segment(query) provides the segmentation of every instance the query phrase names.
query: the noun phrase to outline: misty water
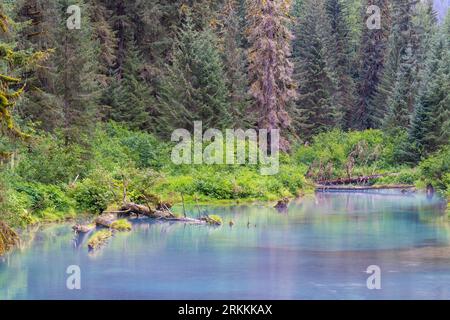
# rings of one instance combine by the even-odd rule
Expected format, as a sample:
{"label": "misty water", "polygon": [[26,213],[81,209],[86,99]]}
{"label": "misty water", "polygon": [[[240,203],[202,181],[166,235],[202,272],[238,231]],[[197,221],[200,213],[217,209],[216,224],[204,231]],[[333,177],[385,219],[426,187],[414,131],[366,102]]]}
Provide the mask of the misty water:
{"label": "misty water", "polygon": [[[146,219],[132,220],[133,232],[116,234],[104,248],[94,253],[88,253],[86,239],[76,239],[71,229],[72,223],[47,226],[24,232],[22,248],[0,259],[0,299],[450,299],[450,225],[438,197],[429,199],[423,194],[405,195],[395,191],[380,191],[373,193],[321,193],[292,202],[286,212],[279,212],[267,204],[252,204],[200,207],[210,214],[217,214],[223,217],[225,224],[220,227],[161,222]],[[68,290],[66,286],[67,275],[66,270],[69,265],[78,265],[81,270],[81,290]],[[371,264],[381,268],[381,290],[369,290],[366,283],[369,276],[365,271]],[[198,215],[196,207],[188,209],[191,215]],[[230,220],[234,221],[234,227],[227,225]]]}

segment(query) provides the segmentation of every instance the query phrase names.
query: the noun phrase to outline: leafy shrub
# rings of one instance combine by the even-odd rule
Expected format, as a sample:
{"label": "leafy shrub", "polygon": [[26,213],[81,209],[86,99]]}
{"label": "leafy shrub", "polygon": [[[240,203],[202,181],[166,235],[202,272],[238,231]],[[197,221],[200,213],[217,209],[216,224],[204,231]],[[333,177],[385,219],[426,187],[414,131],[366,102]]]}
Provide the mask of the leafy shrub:
{"label": "leafy shrub", "polygon": [[417,170],[409,168],[404,168],[395,174],[383,177],[376,180],[375,183],[379,185],[396,184],[403,184],[414,185],[419,178],[419,174]]}
{"label": "leafy shrub", "polygon": [[234,193],[233,184],[227,176],[221,176],[210,174],[203,174],[195,177],[195,191],[203,195],[216,199],[234,199]]}
{"label": "leafy shrub", "polygon": [[77,184],[71,192],[73,198],[76,200],[78,209],[84,211],[91,213],[97,214],[103,212],[114,199],[114,194],[109,184],[105,183],[104,179],[98,179],[95,177],[90,177]]}
{"label": "leafy shrub", "polygon": [[427,184],[430,183],[436,187],[442,190],[450,190],[450,181],[449,177],[450,167],[450,146],[448,146],[439,152],[422,161],[419,165],[420,177],[422,182]]}
{"label": "leafy shrub", "polygon": [[374,171],[378,171],[391,168],[395,163],[395,141],[387,136],[380,130],[373,130],[346,132],[338,130],[332,130],[332,131],[320,134],[314,137],[313,144],[297,146],[293,156],[293,160],[303,164],[314,169],[312,173],[315,177],[327,175],[326,178],[334,178],[346,175],[346,166],[351,158],[354,162],[352,170],[353,174],[368,174]]}
{"label": "leafy shrub", "polygon": [[29,204],[29,208],[36,211],[43,210],[48,208],[52,208],[58,211],[64,212],[69,210],[73,208],[74,204],[73,200],[68,197],[66,191],[57,186],[53,185],[47,185],[40,183],[18,183],[15,187],[16,191],[25,195],[28,197]]}
{"label": "leafy shrub", "polygon": [[28,196],[24,194],[18,192],[11,187],[10,183],[7,181],[10,176],[5,171],[1,171],[0,182],[0,220],[4,220],[12,226],[22,225],[23,223],[32,222],[24,218],[28,217],[28,209],[31,205],[31,202]]}
{"label": "leafy shrub", "polygon": [[160,169],[165,165],[171,161],[169,157],[170,153],[169,146],[159,141],[152,135],[148,133],[140,131],[132,131],[114,122],[110,122],[97,131],[97,137],[96,141],[100,148],[105,154],[103,155],[108,155],[108,150],[116,150],[113,153],[113,157],[114,161],[120,160],[116,158],[118,154],[122,155],[122,161],[125,160],[132,163],[138,168],[147,168]]}
{"label": "leafy shrub", "polygon": [[66,145],[63,138],[57,135],[41,134],[35,138],[34,142],[29,150],[23,152],[23,156],[19,162],[15,172],[19,176],[25,181],[56,185],[73,181],[77,176],[89,171],[91,163],[91,151],[82,146],[74,144]]}

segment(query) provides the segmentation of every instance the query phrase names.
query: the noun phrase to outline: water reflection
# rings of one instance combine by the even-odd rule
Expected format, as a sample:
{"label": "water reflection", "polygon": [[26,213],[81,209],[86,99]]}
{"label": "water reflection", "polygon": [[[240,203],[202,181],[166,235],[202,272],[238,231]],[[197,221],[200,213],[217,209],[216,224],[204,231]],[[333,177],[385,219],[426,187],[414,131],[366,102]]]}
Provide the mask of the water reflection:
{"label": "water reflection", "polygon": [[[166,223],[144,219],[133,220],[133,232],[116,234],[103,250],[95,254],[87,254],[86,239],[75,239],[69,225],[50,226],[33,233],[29,242],[25,247],[9,255],[0,265],[0,299],[279,299],[339,299],[346,298],[355,299],[414,298],[423,299],[450,298],[450,228],[438,198],[429,199],[424,195],[403,195],[398,192],[379,192],[375,193],[321,193],[293,201],[286,211],[279,212],[270,205],[258,203],[222,207],[214,206],[200,208],[223,217],[224,225],[218,228],[180,223]],[[66,267],[73,264],[80,265],[82,272],[82,291],[72,291],[65,289]],[[366,267],[373,264],[379,265],[383,271],[382,290],[371,291],[366,288]],[[188,208],[188,212],[197,212],[195,207]],[[230,228],[229,221],[235,224]]]}

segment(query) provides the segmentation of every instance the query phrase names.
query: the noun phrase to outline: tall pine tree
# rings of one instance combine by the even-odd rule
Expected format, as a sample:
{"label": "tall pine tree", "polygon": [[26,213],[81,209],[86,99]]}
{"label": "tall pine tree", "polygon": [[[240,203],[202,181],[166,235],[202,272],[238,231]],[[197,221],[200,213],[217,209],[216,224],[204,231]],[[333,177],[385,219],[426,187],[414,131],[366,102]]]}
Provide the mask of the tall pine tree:
{"label": "tall pine tree", "polygon": [[[62,112],[62,106],[56,95],[55,66],[55,61],[52,59],[41,63],[31,72],[27,73],[27,94],[18,106],[22,117],[26,120],[32,121],[36,126],[45,130],[50,131],[62,126],[63,121]],[[18,8],[16,14],[17,20],[24,24],[18,39],[19,46],[24,49],[31,48],[44,51],[53,50],[59,45],[54,32],[59,28],[57,17],[61,14],[57,10],[57,2],[50,0],[23,0],[18,3]]]}
{"label": "tall pine tree", "polygon": [[151,114],[155,107],[155,101],[151,94],[150,90],[142,76],[142,58],[134,44],[132,43],[127,45],[127,55],[125,58],[120,75],[116,75],[108,91],[109,99],[105,102],[110,106],[110,110],[109,118],[127,124],[130,128],[145,130],[155,130],[154,118],[155,114]]}
{"label": "tall pine tree", "polygon": [[[390,26],[390,9],[388,0],[366,0],[363,6],[364,16],[362,23],[363,27],[359,57],[360,64],[357,85],[357,100],[353,109],[351,121],[351,127],[354,129],[364,129],[378,127],[378,111],[376,105],[374,105],[373,100],[378,91],[384,67]],[[369,28],[367,24],[374,12],[369,12],[365,11],[371,6],[377,6],[380,10],[380,28]]]}
{"label": "tall pine tree", "polygon": [[195,29],[189,9],[186,13],[184,25],[179,31],[173,50],[171,64],[167,66],[166,74],[162,81],[159,93],[160,117],[158,118],[159,126],[159,132],[168,137],[174,129],[181,128],[191,129],[194,121],[202,121],[205,128],[221,128],[227,126],[231,123],[231,116],[229,110],[229,94],[226,83],[226,78],[220,54],[217,48],[218,39],[208,26],[201,30]]}
{"label": "tall pine tree", "polygon": [[224,63],[224,67],[227,78],[227,84],[230,95],[230,112],[231,110],[234,125],[238,128],[242,128],[246,126],[246,122],[251,120],[246,110],[247,104],[249,100],[248,91],[248,81],[246,73],[247,64],[244,47],[243,49],[244,36],[242,28],[243,23],[242,18],[239,13],[240,5],[239,0],[226,0],[223,7],[219,23],[220,48],[222,53]]}
{"label": "tall pine tree", "polygon": [[352,107],[355,102],[355,84],[352,75],[352,51],[350,43],[350,28],[348,22],[349,15],[348,11],[347,2],[340,0],[325,0],[326,11],[330,24],[330,35],[329,51],[332,52],[331,56],[331,66],[333,76],[335,83],[335,89],[333,93],[333,102],[340,114],[344,116],[343,121],[339,121],[339,125],[345,128],[351,128],[351,121]]}
{"label": "tall pine tree", "polygon": [[298,136],[302,139],[307,140],[317,133],[325,131],[336,126],[340,119],[340,114],[338,109],[333,103],[332,95],[335,90],[328,63],[329,59],[327,43],[329,43],[330,37],[330,29],[326,19],[325,4],[323,0],[317,1],[309,0],[305,0],[302,6],[297,12],[299,12],[298,21],[296,25],[296,38],[294,43],[295,78],[298,83],[298,97],[293,111],[294,127]]}
{"label": "tall pine tree", "polygon": [[69,6],[74,4],[73,1],[65,0],[58,0],[58,27],[55,33],[56,38],[59,44],[55,51],[55,92],[62,106],[63,127],[63,131],[66,143],[77,142],[86,142],[88,139],[88,133],[92,131],[95,123],[99,118],[98,100],[100,92],[99,87],[98,44],[92,31],[92,26],[89,13],[90,9],[88,4],[81,0],[75,2],[81,9],[81,25],[80,29],[69,30],[66,25],[67,16],[66,11]]}
{"label": "tall pine tree", "polygon": [[[254,101],[253,111],[258,115],[257,126],[261,129],[276,129],[285,130],[289,128],[291,120],[287,110],[289,104],[296,96],[295,84],[292,78],[293,65],[290,59],[291,53],[291,41],[293,37],[290,28],[291,20],[289,14],[291,7],[291,0],[249,0],[247,10],[248,29],[247,31],[250,47],[248,51],[250,91]],[[280,139],[280,150],[289,150],[289,141],[285,138]]]}
{"label": "tall pine tree", "polygon": [[415,106],[415,110],[411,128],[409,134],[409,138],[411,146],[407,155],[407,159],[415,162],[419,161],[421,157],[429,154],[450,143],[450,60],[450,13],[446,22],[435,35],[432,40],[431,47],[431,51],[426,62],[426,76],[422,83],[422,87]]}
{"label": "tall pine tree", "polygon": [[418,41],[413,24],[413,20],[415,13],[415,1],[409,0],[400,0],[393,3],[392,28],[388,44],[388,54],[379,90],[377,96],[373,101],[374,109],[378,112],[373,114],[373,120],[378,128],[383,122],[383,127],[388,130],[407,129],[410,123],[409,119],[413,111],[414,101],[417,91],[417,82],[418,62],[417,57],[418,45]]}

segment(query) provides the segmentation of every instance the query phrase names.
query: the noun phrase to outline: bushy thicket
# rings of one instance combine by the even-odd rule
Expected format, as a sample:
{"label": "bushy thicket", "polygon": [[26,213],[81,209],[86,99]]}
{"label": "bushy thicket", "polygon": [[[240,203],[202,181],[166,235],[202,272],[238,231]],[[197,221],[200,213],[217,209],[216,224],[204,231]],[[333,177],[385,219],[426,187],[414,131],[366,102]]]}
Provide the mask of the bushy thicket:
{"label": "bushy thicket", "polygon": [[23,150],[14,167],[3,166],[0,182],[0,215],[12,224],[26,224],[41,220],[48,221],[60,220],[78,213],[99,214],[109,206],[121,203],[125,188],[128,200],[153,205],[162,200],[174,202],[180,201],[182,193],[186,201],[226,200],[239,199],[278,199],[285,196],[293,196],[312,187],[313,181],[342,177],[368,175],[382,173],[397,173],[378,179],[377,184],[402,183],[424,185],[431,183],[440,190],[449,190],[449,162],[450,156],[448,147],[421,162],[418,169],[398,164],[395,153],[402,136],[392,137],[379,130],[345,132],[337,130],[315,136],[310,145],[296,145],[291,155],[280,154],[280,169],[278,174],[270,176],[261,176],[258,165],[175,165],[170,161],[171,145],[163,143],[150,134],[137,131],[131,131],[114,122],[98,125],[93,133],[89,145],[66,144],[59,135],[38,134],[31,145]]}
{"label": "bushy thicket", "polygon": [[447,194],[450,198],[450,147],[448,146],[440,151],[434,154],[420,163],[419,168],[421,180],[420,180],[423,185],[430,183],[435,186],[442,190],[446,191]]}
{"label": "bushy thicket", "polygon": [[122,201],[124,188],[129,200],[153,205],[160,200],[179,201],[182,193],[186,201],[221,199],[275,199],[279,197],[296,195],[306,184],[304,177],[307,167],[285,155],[280,156],[280,173],[273,176],[262,176],[257,165],[252,166],[248,165],[175,165],[170,161],[171,146],[158,141],[153,135],[137,131],[131,131],[118,124],[112,122],[105,124],[99,124],[93,134],[89,145],[73,144],[65,145],[63,137],[56,135],[38,133],[30,146],[21,150],[21,156],[13,168],[2,166],[2,186],[1,216],[14,224],[29,223],[39,220],[51,221],[59,220],[78,212],[97,214],[103,211],[109,206]]}

